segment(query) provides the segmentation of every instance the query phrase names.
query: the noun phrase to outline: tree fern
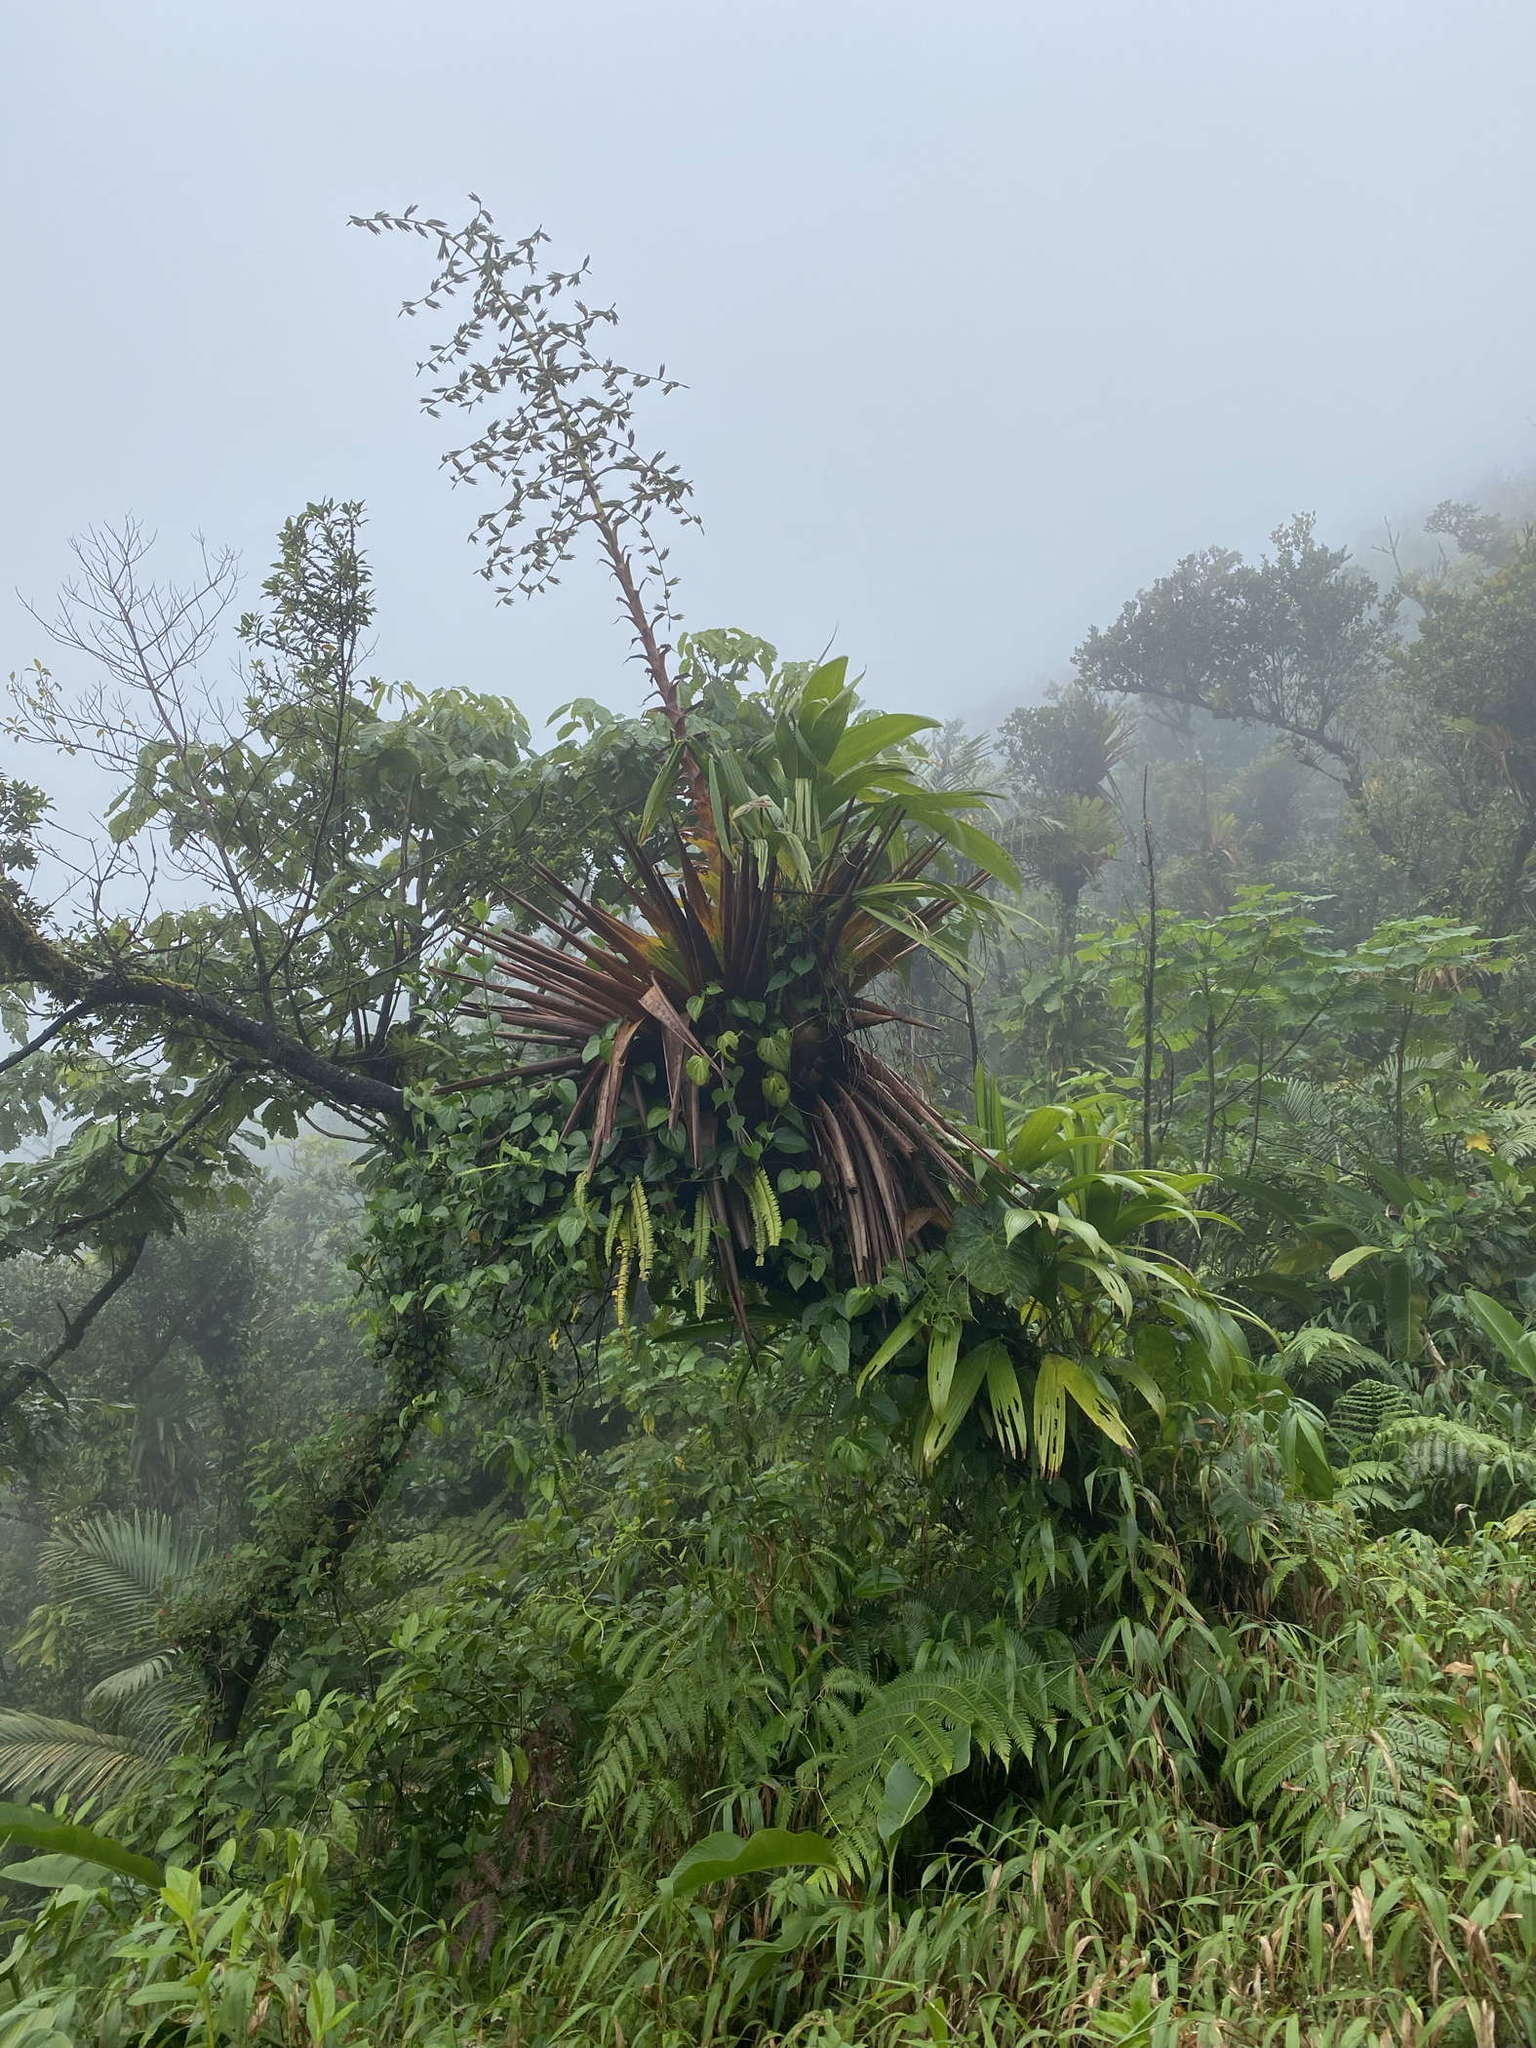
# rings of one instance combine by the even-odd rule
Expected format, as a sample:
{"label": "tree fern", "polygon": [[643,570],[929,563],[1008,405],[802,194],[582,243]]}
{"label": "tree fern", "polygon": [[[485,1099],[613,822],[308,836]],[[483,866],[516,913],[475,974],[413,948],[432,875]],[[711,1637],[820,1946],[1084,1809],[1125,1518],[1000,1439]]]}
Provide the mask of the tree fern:
{"label": "tree fern", "polygon": [[1328,1416],[1329,1432],[1347,1452],[1356,1452],[1373,1443],[1387,1424],[1411,1415],[1417,1407],[1414,1398],[1401,1385],[1371,1376],[1357,1380],[1340,1394],[1334,1402]]}
{"label": "tree fern", "polygon": [[1293,1384],[1305,1387],[1334,1385],[1354,1373],[1364,1370],[1379,1376],[1391,1369],[1381,1354],[1345,1333],[1323,1324],[1309,1324],[1289,1334],[1275,1355],[1274,1366]]}
{"label": "tree fern", "polygon": [[1385,1423],[1373,1445],[1378,1455],[1392,1458],[1407,1486],[1456,1504],[1472,1505],[1492,1501],[1506,1509],[1536,1492],[1536,1455],[1500,1436],[1447,1416],[1407,1415]]}

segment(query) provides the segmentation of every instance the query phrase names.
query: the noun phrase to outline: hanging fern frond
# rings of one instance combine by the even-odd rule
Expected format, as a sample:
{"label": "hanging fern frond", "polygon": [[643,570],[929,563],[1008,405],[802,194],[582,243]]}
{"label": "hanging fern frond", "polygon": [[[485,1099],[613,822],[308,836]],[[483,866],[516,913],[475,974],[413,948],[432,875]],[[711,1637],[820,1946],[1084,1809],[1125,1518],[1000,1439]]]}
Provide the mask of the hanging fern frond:
{"label": "hanging fern frond", "polygon": [[1302,1140],[1309,1155],[1325,1158],[1335,1151],[1345,1107],[1338,1090],[1298,1076],[1287,1076],[1271,1098],[1270,1113],[1287,1128],[1292,1138]]}

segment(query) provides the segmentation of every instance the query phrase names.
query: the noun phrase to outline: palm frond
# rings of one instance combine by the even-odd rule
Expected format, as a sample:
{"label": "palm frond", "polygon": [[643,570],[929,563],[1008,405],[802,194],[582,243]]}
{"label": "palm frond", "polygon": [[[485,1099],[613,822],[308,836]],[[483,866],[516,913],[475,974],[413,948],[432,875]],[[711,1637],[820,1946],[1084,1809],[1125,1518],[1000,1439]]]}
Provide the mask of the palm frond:
{"label": "palm frond", "polygon": [[105,1513],[54,1531],[41,1548],[42,1569],[56,1605],[70,1612],[82,1630],[92,1682],[85,1698],[85,1709],[104,1724],[89,1726],[14,1710],[0,1711],[0,1787],[30,1798],[64,1797],[73,1802],[118,1798],[177,1750],[195,1719],[202,1696],[195,1680],[166,1642],[163,1603],[198,1572],[206,1556],[205,1538],[159,1513]]}
{"label": "palm frond", "polygon": [[162,1641],[161,1611],[169,1588],[185,1585],[201,1567],[206,1555],[206,1539],[161,1513],[103,1513],[79,1524],[54,1530],[41,1549],[41,1568],[56,1598],[90,1614],[97,1669],[112,1668],[154,1653]]}
{"label": "palm frond", "polygon": [[44,1803],[63,1798],[78,1812],[88,1805],[103,1806],[117,1803],[151,1774],[157,1762],[128,1738],[84,1725],[18,1709],[0,1709],[0,1791],[17,1800]]}

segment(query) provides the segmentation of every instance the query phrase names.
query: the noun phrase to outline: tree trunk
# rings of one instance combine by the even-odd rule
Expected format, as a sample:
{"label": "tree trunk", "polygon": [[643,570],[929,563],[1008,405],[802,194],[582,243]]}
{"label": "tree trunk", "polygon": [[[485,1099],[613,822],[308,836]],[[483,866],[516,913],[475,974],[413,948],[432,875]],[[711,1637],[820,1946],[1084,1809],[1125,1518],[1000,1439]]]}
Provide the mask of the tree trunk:
{"label": "tree trunk", "polygon": [[248,1572],[185,1626],[178,1645],[202,1667],[212,1703],[210,1733],[214,1743],[234,1744],[270,1657],[288,1623],[316,1590],[335,1577],[384,1496],[438,1390],[451,1358],[449,1315],[441,1302],[426,1310],[414,1302],[399,1315],[390,1317],[375,1346],[386,1375],[385,1405],[363,1424],[324,1494],[284,1527],[270,1529]]}

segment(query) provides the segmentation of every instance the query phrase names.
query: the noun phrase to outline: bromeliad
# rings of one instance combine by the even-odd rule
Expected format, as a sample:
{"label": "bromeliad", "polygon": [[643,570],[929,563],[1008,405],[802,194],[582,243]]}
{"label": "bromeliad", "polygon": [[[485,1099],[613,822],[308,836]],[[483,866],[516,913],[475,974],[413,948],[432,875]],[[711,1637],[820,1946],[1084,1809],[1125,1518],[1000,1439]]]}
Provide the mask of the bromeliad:
{"label": "bromeliad", "polygon": [[467,1011],[483,1016],[522,1062],[513,1074],[569,1074],[579,1085],[567,1128],[587,1130],[589,1175],[613,1141],[625,1091],[646,1119],[685,1133],[687,1168],[708,1211],[716,1258],[738,1317],[743,1303],[738,1255],[764,1250],[760,1133],[784,1125],[802,1136],[825,1242],[846,1245],[854,1278],[872,1282],[926,1230],[947,1223],[957,1196],[973,1191],[980,1159],[971,1141],[868,1043],[868,1033],[905,1019],[870,990],[920,948],[963,968],[962,931],[999,913],[982,888],[987,876],[1015,880],[1006,853],[971,820],[988,800],[979,792],[934,791],[921,781],[917,737],[935,722],[914,715],[862,714],[841,659],[800,678],[778,678],[744,741],[669,721],[673,737],[637,831],[620,832],[616,909],[539,870],[557,914],[512,891],[508,898],[539,930],[494,923],[465,930],[478,966]]}

